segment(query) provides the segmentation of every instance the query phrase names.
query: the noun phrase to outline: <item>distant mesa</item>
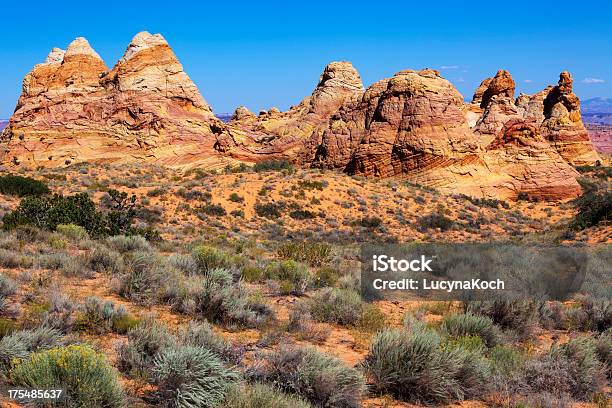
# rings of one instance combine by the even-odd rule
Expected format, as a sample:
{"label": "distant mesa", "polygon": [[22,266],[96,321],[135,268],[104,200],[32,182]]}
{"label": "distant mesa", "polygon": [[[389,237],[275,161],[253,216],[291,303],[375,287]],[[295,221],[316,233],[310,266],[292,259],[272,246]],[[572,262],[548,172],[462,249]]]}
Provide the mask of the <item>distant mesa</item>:
{"label": "distant mesa", "polygon": [[[109,69],[85,38],[77,38],[65,50],[54,48],[43,63],[36,66],[24,77],[23,90],[9,124],[2,133],[0,155],[1,164],[16,166],[54,166],[82,162],[150,162],[182,169],[197,167],[209,169],[273,159],[290,160],[299,166],[327,168],[368,177],[393,177],[448,191],[478,196],[515,199],[519,194],[548,201],[576,197],[581,192],[573,165],[591,164],[599,160],[582,120],[580,101],[573,92],[571,74],[562,73],[557,84],[532,95],[515,95],[515,84],[509,72],[502,70],[482,82],[468,104],[452,84],[433,69],[405,70],[365,88],[357,70],[347,61],[332,62],[324,68],[311,94],[285,112],[273,107],[256,114],[241,106],[232,114],[215,115],[185,71],[163,36],[142,31],[132,39],[120,60]],[[604,106],[606,101],[592,101],[593,106]]]}

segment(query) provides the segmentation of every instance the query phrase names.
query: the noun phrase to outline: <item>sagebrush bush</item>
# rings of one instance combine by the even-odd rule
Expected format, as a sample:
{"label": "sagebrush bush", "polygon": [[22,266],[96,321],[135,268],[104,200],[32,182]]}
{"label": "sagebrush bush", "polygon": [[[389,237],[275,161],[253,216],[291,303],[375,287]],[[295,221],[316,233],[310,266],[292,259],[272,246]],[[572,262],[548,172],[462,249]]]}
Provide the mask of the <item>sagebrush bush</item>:
{"label": "sagebrush bush", "polygon": [[198,274],[199,269],[197,264],[193,256],[184,254],[172,254],[167,260],[168,264],[185,274],[191,276]]}
{"label": "sagebrush bush", "polygon": [[152,250],[151,246],[147,240],[143,237],[138,235],[127,236],[121,235],[108,237],[106,241],[109,247],[121,253],[124,253],[137,251],[148,252]]}
{"label": "sagebrush bush", "polygon": [[526,338],[530,336],[534,329],[537,323],[538,311],[538,306],[537,302],[530,300],[517,299],[511,300],[500,300],[490,301],[479,301],[467,302],[464,306],[466,313],[485,316],[490,318],[494,323],[503,329],[514,332],[521,338]]}
{"label": "sagebrush bush", "polygon": [[123,273],[125,266],[124,260],[121,254],[110,249],[105,246],[95,246],[94,251],[90,252],[88,259],[89,261],[89,266],[93,271],[114,274]]}
{"label": "sagebrush bush", "polygon": [[208,319],[213,322],[236,326],[251,327],[257,327],[273,319],[273,313],[270,308],[250,296],[249,291],[240,282],[234,283],[231,272],[223,269],[215,269],[210,271],[202,278],[189,280],[184,288],[173,301],[173,309],[181,312]]}
{"label": "sagebrush bush", "polygon": [[256,214],[260,217],[266,218],[274,220],[279,219],[281,216],[286,206],[281,203],[264,203],[256,202],[254,207]]}
{"label": "sagebrush bush", "polygon": [[61,347],[35,352],[26,359],[17,363],[11,371],[11,381],[18,386],[39,389],[55,389],[60,386],[65,389],[65,395],[63,399],[58,400],[56,406],[73,408],[90,407],[122,407],[124,403],[124,395],[115,370],[109,364],[103,354],[98,352],[87,346],[79,345],[71,345],[65,347]]}
{"label": "sagebrush bush", "polygon": [[95,297],[90,297],[85,300],[82,310],[77,319],[76,324],[79,329],[92,331],[99,334],[111,331],[122,334],[126,332],[137,324],[138,320],[130,315],[122,304],[117,307],[112,301],[104,301]]}
{"label": "sagebrush bush", "polygon": [[364,367],[373,380],[376,391],[389,393],[402,400],[418,403],[440,403],[475,396],[484,391],[485,382],[489,376],[488,367],[482,356],[476,352],[460,347],[442,347],[440,336],[432,330],[424,329],[416,329],[410,332],[403,330],[388,330],[380,332],[374,339],[369,353],[364,362]]}
{"label": "sagebrush bush", "polygon": [[587,296],[582,296],[577,299],[577,304],[565,311],[569,327],[574,330],[603,332],[612,326],[612,302],[604,298],[595,298]]}
{"label": "sagebrush bush", "polygon": [[547,392],[556,395],[567,394],[578,400],[587,400],[597,392],[601,391],[605,383],[605,377],[604,368],[598,359],[594,340],[583,337],[571,340],[561,345],[555,345],[546,353],[526,362],[522,377],[518,380],[520,389],[526,389],[531,393],[542,393]]}
{"label": "sagebrush bush", "polygon": [[361,399],[365,389],[364,378],[358,370],[347,366],[337,358],[326,355],[313,348],[299,348],[283,347],[268,355],[265,362],[255,371],[251,373],[254,379],[274,384],[284,391],[298,394],[315,406],[319,407],[340,408],[355,408],[361,406]]}
{"label": "sagebrush bush", "polygon": [[117,365],[120,370],[132,377],[148,377],[151,369],[153,365],[153,361],[157,354],[171,346],[176,345],[177,339],[171,334],[167,328],[151,319],[146,319],[127,332],[127,342],[119,346]]}
{"label": "sagebrush bush", "polygon": [[267,279],[273,279],[288,283],[283,291],[285,294],[292,293],[296,295],[300,295],[304,293],[311,281],[311,278],[309,270],[307,266],[293,260],[287,260],[283,261],[273,261],[264,269],[264,277]]}
{"label": "sagebrush bush", "polygon": [[301,262],[305,262],[313,266],[320,266],[328,261],[332,253],[332,248],[328,243],[316,242],[300,241],[302,242],[284,242],[277,250],[278,257],[282,259],[290,259]]}
{"label": "sagebrush bush", "polygon": [[451,219],[442,214],[434,213],[417,218],[417,229],[420,231],[426,231],[430,229],[439,229],[442,231],[446,231],[450,229],[454,226],[455,222]]}
{"label": "sagebrush bush", "polygon": [[74,300],[61,293],[54,293],[51,298],[49,309],[45,315],[42,326],[56,329],[63,333],[67,333],[71,332],[76,322],[76,318],[78,311],[78,305]]}
{"label": "sagebrush bush", "polygon": [[201,347],[210,350],[219,356],[223,360],[232,364],[238,364],[241,360],[244,353],[243,349],[229,341],[219,334],[215,333],[212,327],[207,321],[202,322],[191,322],[183,334],[182,339],[184,344],[194,346]]}
{"label": "sagebrush bush", "polygon": [[163,297],[168,287],[176,286],[179,278],[178,272],[165,266],[162,260],[159,256],[146,252],[134,252],[126,261],[126,265],[125,272],[118,277],[117,285],[116,289],[118,293],[126,298],[141,304],[151,304]]}
{"label": "sagebrush bush", "polygon": [[309,310],[315,320],[323,322],[334,323],[345,325],[354,325],[358,323],[362,315],[362,301],[360,296],[357,292],[347,289],[329,288],[325,288],[316,292],[312,297],[309,303]]}
{"label": "sagebrush bush", "polygon": [[607,189],[599,189],[596,183],[587,183],[582,179],[578,179],[584,191],[582,195],[574,200],[573,203],[578,212],[570,224],[570,228],[577,230],[581,230],[596,225],[601,222],[605,222],[612,219],[612,192]]}
{"label": "sagebrush bush", "polygon": [[282,392],[269,385],[257,383],[250,385],[232,387],[228,393],[225,400],[222,405],[225,408],[312,408],[312,405],[300,398]]}
{"label": "sagebrush bush", "polygon": [[187,346],[175,346],[162,351],[155,359],[152,372],[158,388],[157,393],[160,406],[188,408],[211,408],[219,406],[223,401],[227,392],[239,379],[238,374],[224,366],[223,362],[212,352],[201,347]]}
{"label": "sagebrush bush", "polygon": [[477,336],[481,337],[488,347],[494,347],[500,340],[500,335],[498,330],[491,319],[485,316],[479,316],[468,313],[466,314],[458,314],[445,317],[441,326],[443,332],[450,336]]}
{"label": "sagebrush bush", "polygon": [[16,284],[12,279],[1,273],[0,274],[0,298],[3,298],[11,295],[15,293],[17,289],[17,285]]}
{"label": "sagebrush bush", "polygon": [[12,195],[21,197],[28,196],[37,196],[49,194],[50,190],[44,182],[27,177],[12,175],[0,175],[0,194]]}
{"label": "sagebrush bush", "polygon": [[0,373],[8,369],[13,359],[24,359],[31,353],[41,349],[51,348],[57,346],[61,338],[61,333],[54,329],[43,327],[37,329],[16,331],[0,339]]}

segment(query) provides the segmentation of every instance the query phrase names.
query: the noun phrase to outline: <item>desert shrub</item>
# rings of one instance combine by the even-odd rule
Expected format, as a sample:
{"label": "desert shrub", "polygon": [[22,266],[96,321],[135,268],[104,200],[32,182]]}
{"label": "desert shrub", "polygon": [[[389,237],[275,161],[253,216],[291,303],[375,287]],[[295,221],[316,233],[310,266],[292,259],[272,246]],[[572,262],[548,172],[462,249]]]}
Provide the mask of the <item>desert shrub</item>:
{"label": "desert shrub", "polygon": [[254,206],[255,211],[258,216],[274,220],[281,217],[285,207],[282,203],[263,203],[257,202]]}
{"label": "desert shrub", "polygon": [[489,351],[489,357],[491,364],[491,369],[494,376],[501,377],[504,381],[513,378],[522,371],[527,358],[518,350],[516,348],[505,345],[497,345]]}
{"label": "desert shrub", "polygon": [[114,250],[123,253],[131,252],[136,251],[151,251],[151,246],[147,240],[143,237],[138,235],[129,236],[119,235],[107,237],[106,241],[107,245]]}
{"label": "desert shrub", "polygon": [[57,330],[43,327],[37,329],[16,331],[0,339],[0,375],[8,370],[13,359],[25,359],[31,353],[41,349],[51,348],[57,346],[61,338],[61,334]]}
{"label": "desert shrub", "polygon": [[183,344],[200,347],[210,350],[219,356],[223,360],[232,364],[238,364],[241,360],[243,355],[243,351],[240,347],[236,346],[222,336],[214,332],[212,325],[205,321],[201,323],[191,322],[183,334]]}
{"label": "desert shrub", "polygon": [[362,226],[362,227],[374,229],[379,227],[383,224],[383,220],[381,218],[373,216],[374,217],[365,217],[361,219],[358,221],[358,225]]}
{"label": "desert shrub", "polygon": [[277,171],[286,170],[292,172],[294,169],[293,165],[289,161],[285,160],[271,160],[267,161],[257,162],[253,167],[254,172]]}
{"label": "desert shrub", "polygon": [[227,213],[225,209],[219,204],[214,204],[210,203],[202,206],[198,208],[198,212],[208,215],[213,216],[225,216]]}
{"label": "desert shrub", "polygon": [[39,196],[49,194],[50,191],[46,184],[41,181],[26,177],[11,175],[0,176],[0,194],[10,195],[22,197],[27,196]]}
{"label": "desert shrub", "polygon": [[267,266],[264,272],[264,277],[268,279],[273,279],[288,283],[284,288],[283,293],[292,293],[298,295],[302,295],[310,283],[311,279],[308,267],[298,262],[291,260],[287,260],[283,261],[274,261]]}
{"label": "desert shrub", "polygon": [[526,338],[530,336],[537,322],[538,305],[535,301],[519,299],[509,300],[500,299],[492,301],[480,301],[468,302],[464,304],[464,308],[467,313],[489,317],[494,323],[503,329],[514,332],[521,338]]}
{"label": "desert shrub", "polygon": [[256,282],[261,281],[264,275],[264,270],[256,265],[250,264],[246,264],[241,269],[241,276],[244,281],[249,282]]}
{"label": "desert shrub", "polygon": [[507,209],[509,208],[509,204],[505,201],[492,198],[478,198],[461,194],[458,197],[466,200],[477,206],[482,207],[499,208],[501,207]]}
{"label": "desert shrub", "polygon": [[76,317],[78,310],[77,304],[67,296],[61,293],[52,294],[49,310],[47,311],[43,321],[43,326],[58,330],[63,333],[67,333],[71,332],[76,322]]}
{"label": "desert shrub", "polygon": [[113,331],[121,334],[126,332],[138,323],[137,319],[129,315],[127,311],[123,305],[116,307],[112,301],[102,301],[100,298],[88,297],[84,303],[82,312],[78,316],[76,324],[79,329],[92,331],[101,334],[109,331]]}
{"label": "desert shrub", "polygon": [[136,196],[128,197],[127,193],[109,190],[108,197],[107,211],[101,212],[96,210],[96,206],[87,193],[79,193],[72,196],[65,196],[57,194],[50,196],[28,196],[22,199],[16,210],[5,215],[3,219],[3,229],[12,230],[22,226],[34,226],[44,230],[55,231],[60,224],[71,224],[83,227],[90,236],[97,236],[127,234],[131,232],[131,225],[136,214]]}
{"label": "desert shrub", "polygon": [[298,188],[306,190],[318,190],[322,191],[327,185],[327,181],[307,180],[299,180],[298,183]]}
{"label": "desert shrub", "polygon": [[298,348],[282,347],[277,351],[273,352],[267,356],[266,361],[252,375],[255,379],[276,385],[285,392],[296,393],[317,407],[342,408],[359,407],[365,388],[364,380],[360,372],[353,368],[347,366],[337,358],[326,355],[313,348]]}
{"label": "desert shrub", "polygon": [[87,346],[79,345],[72,345],[36,352],[27,359],[16,364],[11,373],[11,379],[15,385],[39,389],[54,389],[61,385],[65,390],[65,395],[63,399],[59,400],[57,406],[66,407],[123,407],[124,395],[115,371],[106,360],[103,354],[98,352]]}
{"label": "desert shrub", "polygon": [[225,400],[222,406],[225,408],[309,408],[313,407],[309,403],[298,397],[283,393],[275,388],[264,384],[256,383],[251,385],[246,385],[242,387],[235,386],[228,392]]}
{"label": "desert shrub", "polygon": [[206,274],[210,271],[216,269],[232,267],[232,257],[222,250],[212,247],[204,245],[200,245],[192,250],[192,255],[201,274]]}
{"label": "desert shrub", "polygon": [[187,313],[210,321],[228,325],[251,327],[261,326],[274,317],[271,309],[251,296],[249,292],[242,284],[233,282],[232,274],[228,270],[218,269],[212,269],[204,278],[191,280],[174,301],[173,309],[183,313]]}
{"label": "desert shrub", "polygon": [[57,227],[57,232],[61,234],[74,241],[80,241],[85,240],[89,238],[89,236],[85,228],[79,225],[71,224],[59,224]]}
{"label": "desert shrub", "polygon": [[389,330],[381,332],[375,337],[369,353],[364,362],[364,367],[373,380],[376,391],[389,393],[402,400],[420,403],[440,403],[474,396],[484,391],[484,384],[489,375],[488,367],[480,354],[461,347],[442,347],[440,336],[432,330],[418,329],[410,332],[403,330]]}
{"label": "desert shrub", "polygon": [[118,277],[116,284],[116,292],[126,298],[138,303],[147,304],[153,303],[163,297],[166,289],[171,286],[175,285],[178,278],[175,271],[165,266],[159,257],[147,252],[135,252],[127,259],[126,266],[126,271]]}
{"label": "desert shrub", "polygon": [[439,229],[442,231],[446,231],[452,228],[454,224],[454,221],[442,214],[434,213],[417,218],[417,229],[420,231],[426,231],[430,229]]}
{"label": "desert shrub", "polygon": [[237,193],[234,192],[230,194],[229,199],[230,201],[238,203],[244,202],[244,198],[237,194]]}
{"label": "desert shrub", "polygon": [[561,345],[553,346],[549,352],[542,355],[536,359],[527,361],[524,368],[522,389],[528,389],[532,393],[549,392],[557,395],[565,393],[579,400],[584,400],[601,390],[605,382],[604,370],[597,357],[595,345],[592,339],[583,337],[571,340]]}
{"label": "desert shrub", "polygon": [[198,274],[199,270],[198,265],[193,256],[189,255],[181,254],[172,254],[167,260],[168,264],[173,267],[187,275],[192,276]]}
{"label": "desert shrub", "polygon": [[0,267],[10,269],[23,268],[27,268],[31,266],[32,262],[32,258],[28,256],[21,253],[10,250],[0,248]]}
{"label": "desert shrub", "polygon": [[292,218],[298,220],[302,220],[313,219],[317,217],[317,214],[311,211],[301,209],[303,210],[295,210],[290,212],[289,215]]}
{"label": "desert shrub", "polygon": [[313,276],[313,286],[319,288],[335,286],[338,282],[340,278],[339,273],[336,269],[331,267],[323,266],[316,270]]}
{"label": "desert shrub", "polygon": [[125,265],[124,260],[121,254],[110,249],[104,246],[96,246],[92,252],[90,253],[88,258],[89,262],[89,266],[93,271],[113,274],[117,274],[124,271]]}
{"label": "desert shrub", "polygon": [[600,334],[595,340],[595,349],[597,357],[602,364],[605,369],[607,378],[612,380],[612,329]]}
{"label": "desert shrub", "polygon": [[4,298],[11,295],[15,293],[17,289],[17,285],[12,279],[1,273],[0,274],[0,298]]}
{"label": "desert shrub", "polygon": [[307,307],[302,304],[298,304],[298,306],[290,311],[289,318],[289,324],[287,328],[288,331],[295,334],[299,339],[318,343],[324,342],[329,336],[331,329],[321,324],[315,323]]}
{"label": "desert shrub", "polygon": [[604,298],[595,298],[587,296],[583,296],[577,299],[577,304],[566,310],[566,315],[569,327],[576,330],[603,332],[612,326],[612,302]]}
{"label": "desert shrub", "polygon": [[233,217],[244,218],[245,214],[243,210],[241,209],[235,209],[237,210],[232,210],[230,213]]}
{"label": "desert shrub", "polygon": [[588,183],[581,179],[578,179],[583,189],[584,193],[573,201],[573,203],[578,212],[570,224],[570,227],[575,230],[581,230],[596,225],[601,222],[606,222],[612,218],[612,192],[607,189],[599,189],[596,183]]}
{"label": "desert shrub", "polygon": [[226,367],[218,357],[210,351],[200,347],[188,346],[175,346],[162,351],[155,359],[152,371],[158,388],[156,392],[161,406],[174,407],[212,408],[220,405],[231,386],[239,380],[239,375]]}
{"label": "desert shrub", "polygon": [[491,319],[485,316],[479,316],[466,313],[468,314],[458,314],[445,317],[442,323],[442,329],[448,336],[479,336],[485,342],[488,347],[494,347],[499,341],[499,332]]}
{"label": "desert shrub", "polygon": [[309,303],[309,310],[315,320],[323,322],[334,323],[345,325],[354,325],[361,319],[362,301],[360,295],[356,292],[347,289],[329,288],[325,288],[316,292]]}
{"label": "desert shrub", "polygon": [[147,377],[153,365],[154,358],[163,350],[175,345],[177,342],[175,337],[170,333],[166,327],[156,322],[152,319],[147,319],[142,321],[136,326],[127,331],[127,342],[119,346],[117,365],[120,370],[132,377]]}
{"label": "desert shrub", "polygon": [[360,331],[370,333],[375,333],[380,331],[386,327],[387,323],[387,317],[376,305],[368,303],[362,303],[361,311],[359,319],[356,323],[356,326]]}
{"label": "desert shrub", "polygon": [[332,249],[329,244],[320,242],[311,242],[305,241],[295,242],[289,241],[282,244],[277,250],[278,256],[282,259],[292,259],[296,261],[307,263],[314,266],[319,266],[328,261],[332,253]]}

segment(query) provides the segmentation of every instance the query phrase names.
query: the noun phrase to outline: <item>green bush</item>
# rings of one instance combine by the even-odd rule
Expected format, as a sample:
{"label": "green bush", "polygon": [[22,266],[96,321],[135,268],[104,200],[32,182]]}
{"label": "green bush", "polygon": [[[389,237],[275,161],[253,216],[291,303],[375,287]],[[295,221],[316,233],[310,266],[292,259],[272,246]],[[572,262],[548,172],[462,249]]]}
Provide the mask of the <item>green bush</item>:
{"label": "green bush", "polygon": [[72,224],[59,224],[57,227],[57,232],[61,234],[74,241],[81,241],[85,240],[89,238],[88,234],[84,227],[78,225]]}
{"label": "green bush", "polygon": [[454,221],[442,214],[434,213],[417,218],[417,229],[420,231],[426,231],[430,229],[439,229],[442,231],[446,231],[450,229],[454,226]]}
{"label": "green bush", "polygon": [[263,203],[257,202],[254,207],[255,211],[258,216],[270,219],[275,220],[281,217],[285,207],[284,203]]}
{"label": "green bush", "polygon": [[109,190],[109,210],[105,212],[99,212],[90,197],[85,193],[81,193],[70,196],[64,196],[57,194],[50,196],[28,196],[22,199],[18,207],[15,211],[6,214],[3,218],[3,229],[12,230],[22,226],[34,226],[44,230],[55,231],[60,224],[71,224],[83,227],[91,236],[128,234],[131,230],[132,221],[136,214],[135,205],[135,196],[128,198],[126,193],[119,192],[115,190]]}
{"label": "green bush", "polygon": [[309,403],[297,397],[282,392],[268,385],[256,383],[252,385],[246,385],[242,387],[235,386],[229,391],[223,404],[223,408],[313,408]]}
{"label": "green bush", "polygon": [[244,198],[237,194],[237,193],[234,192],[230,194],[229,199],[230,201],[238,203],[244,202]]}
{"label": "green bush", "polygon": [[577,304],[566,310],[566,314],[569,327],[575,330],[604,332],[612,326],[612,302],[604,298],[595,298],[587,296],[582,296],[577,299]]}
{"label": "green bush", "polygon": [[274,261],[267,266],[264,272],[264,277],[267,279],[279,280],[287,283],[282,292],[287,293],[292,293],[296,295],[302,295],[311,282],[311,277],[307,266],[293,260],[286,260],[284,261]]}
{"label": "green bush", "polygon": [[317,214],[311,211],[301,209],[303,210],[295,210],[290,212],[289,215],[292,218],[298,220],[304,220],[313,219],[317,217]]}
{"label": "green bush", "polygon": [[474,396],[484,391],[484,386],[489,375],[488,367],[481,355],[462,347],[442,346],[440,336],[432,330],[417,329],[410,332],[403,330],[388,330],[379,333],[374,340],[370,352],[363,363],[368,375],[372,378],[376,391],[389,393],[402,400],[418,403],[442,403]]}
{"label": "green bush", "polygon": [[332,253],[332,249],[329,244],[320,242],[307,242],[309,241],[293,242],[289,241],[282,244],[277,250],[278,256],[282,259],[292,259],[296,261],[307,263],[314,266],[320,266],[328,261]]}
{"label": "green bush", "polygon": [[55,406],[75,408],[79,407],[122,407],[124,403],[124,395],[115,371],[108,363],[103,355],[87,346],[79,345],[71,345],[37,352],[33,354],[27,359],[16,364],[11,373],[11,381],[18,386],[39,389],[55,389],[60,386],[64,388],[66,393],[63,399],[58,400]]}
{"label": "green bush", "polygon": [[315,320],[322,322],[335,323],[343,325],[355,325],[360,319],[362,315],[362,301],[360,296],[357,292],[347,289],[329,288],[325,288],[315,293],[309,303],[309,310]]}
{"label": "green bush", "polygon": [[379,227],[383,225],[383,220],[378,217],[374,216],[372,217],[365,217],[359,220],[358,224],[363,227],[366,228],[374,229]]}
{"label": "green bush", "polygon": [[499,332],[491,319],[485,316],[478,316],[467,313],[447,316],[442,322],[442,329],[448,336],[479,336],[485,342],[488,347],[494,347],[499,341]]}
{"label": "green bush", "polygon": [[0,194],[12,195],[21,197],[28,196],[39,196],[49,194],[50,191],[46,184],[38,180],[26,177],[11,175],[0,176]]}
{"label": "green bush", "polygon": [[198,211],[201,213],[212,216],[225,216],[227,213],[225,209],[219,204],[215,204],[209,203],[199,207]]}
{"label": "green bush", "polygon": [[251,375],[257,380],[274,384],[285,392],[296,393],[317,407],[342,408],[356,408],[361,406],[361,399],[365,389],[364,379],[360,372],[353,368],[347,366],[337,358],[323,354],[314,348],[294,348],[282,347],[278,350],[268,355],[265,363]]}
{"label": "green bush", "polygon": [[177,344],[177,339],[169,332],[167,328],[151,319],[147,319],[127,331],[127,336],[128,342],[121,345],[118,350],[118,356],[117,365],[120,370],[132,377],[148,377],[153,364],[154,359],[161,351]]}
{"label": "green bush", "polygon": [[225,268],[229,268],[233,266],[231,257],[225,252],[216,248],[204,245],[200,245],[192,250],[192,255],[200,271],[200,273],[205,274],[215,269]]}
{"label": "green bush", "polygon": [[582,195],[574,200],[573,203],[578,212],[572,221],[570,227],[575,230],[581,230],[598,224],[601,222],[606,222],[612,218],[612,192],[607,189],[600,189],[595,183],[586,183],[583,179],[578,179],[584,191]]}
{"label": "green bush", "polygon": [[286,160],[270,160],[268,161],[264,161],[256,163],[253,167],[254,172],[277,171],[286,170],[293,173],[294,167],[290,162]]}
{"label": "green bush", "polygon": [[158,400],[166,406],[186,408],[190,407],[195,408],[217,407],[222,403],[228,390],[239,380],[239,374],[225,367],[220,359],[210,351],[200,347],[186,346],[175,346],[162,351],[154,360],[153,374],[158,387],[157,392]]}
{"label": "green bush", "polygon": [[117,274],[123,272],[125,267],[125,263],[121,254],[110,249],[104,246],[96,246],[94,250],[90,253],[88,258],[89,262],[89,266],[93,271],[113,274]]}

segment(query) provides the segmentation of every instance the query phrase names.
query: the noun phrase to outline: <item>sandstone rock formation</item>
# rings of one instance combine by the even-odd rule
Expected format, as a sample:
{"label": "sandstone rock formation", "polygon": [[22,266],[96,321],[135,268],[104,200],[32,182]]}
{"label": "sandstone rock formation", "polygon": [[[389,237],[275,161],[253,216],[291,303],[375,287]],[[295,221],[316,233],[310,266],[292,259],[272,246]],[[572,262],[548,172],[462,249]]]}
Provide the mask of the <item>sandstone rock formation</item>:
{"label": "sandstone rock formation", "polygon": [[565,72],[561,74],[559,83],[533,95],[522,94],[514,100],[515,82],[505,69],[483,81],[468,105],[454,86],[433,69],[402,71],[365,89],[358,73],[349,62],[332,62],[325,68],[313,93],[284,113],[274,107],[257,115],[240,106],[226,125],[217,119],[163,37],[144,32],[135,36],[122,57],[110,71],[84,38],[78,38],[64,51],[54,48],[44,63],[36,66],[24,79],[22,92],[14,114],[0,141],[0,160],[1,164],[56,165],[86,161],[145,161],[183,168],[195,167],[216,168],[235,163],[285,158],[305,167],[323,167],[371,177],[395,177],[447,191],[497,198],[515,198],[522,194],[539,199],[562,199],[574,197],[581,193],[572,164],[593,164],[598,158],[581,120],[579,99],[573,93],[571,76]]}
{"label": "sandstone rock formation", "polygon": [[53,49],[45,63],[36,66],[24,79],[22,93],[8,127],[3,133],[3,142],[0,161],[29,165],[57,165],[86,161],[109,161],[148,160],[172,166],[220,166],[226,161],[215,151],[216,135],[222,131],[223,125],[216,118],[162,36],[158,34],[138,33],[131,42],[124,55],[110,72],[102,60],[84,38],[78,38],[70,44],[65,53],[59,49]]}

